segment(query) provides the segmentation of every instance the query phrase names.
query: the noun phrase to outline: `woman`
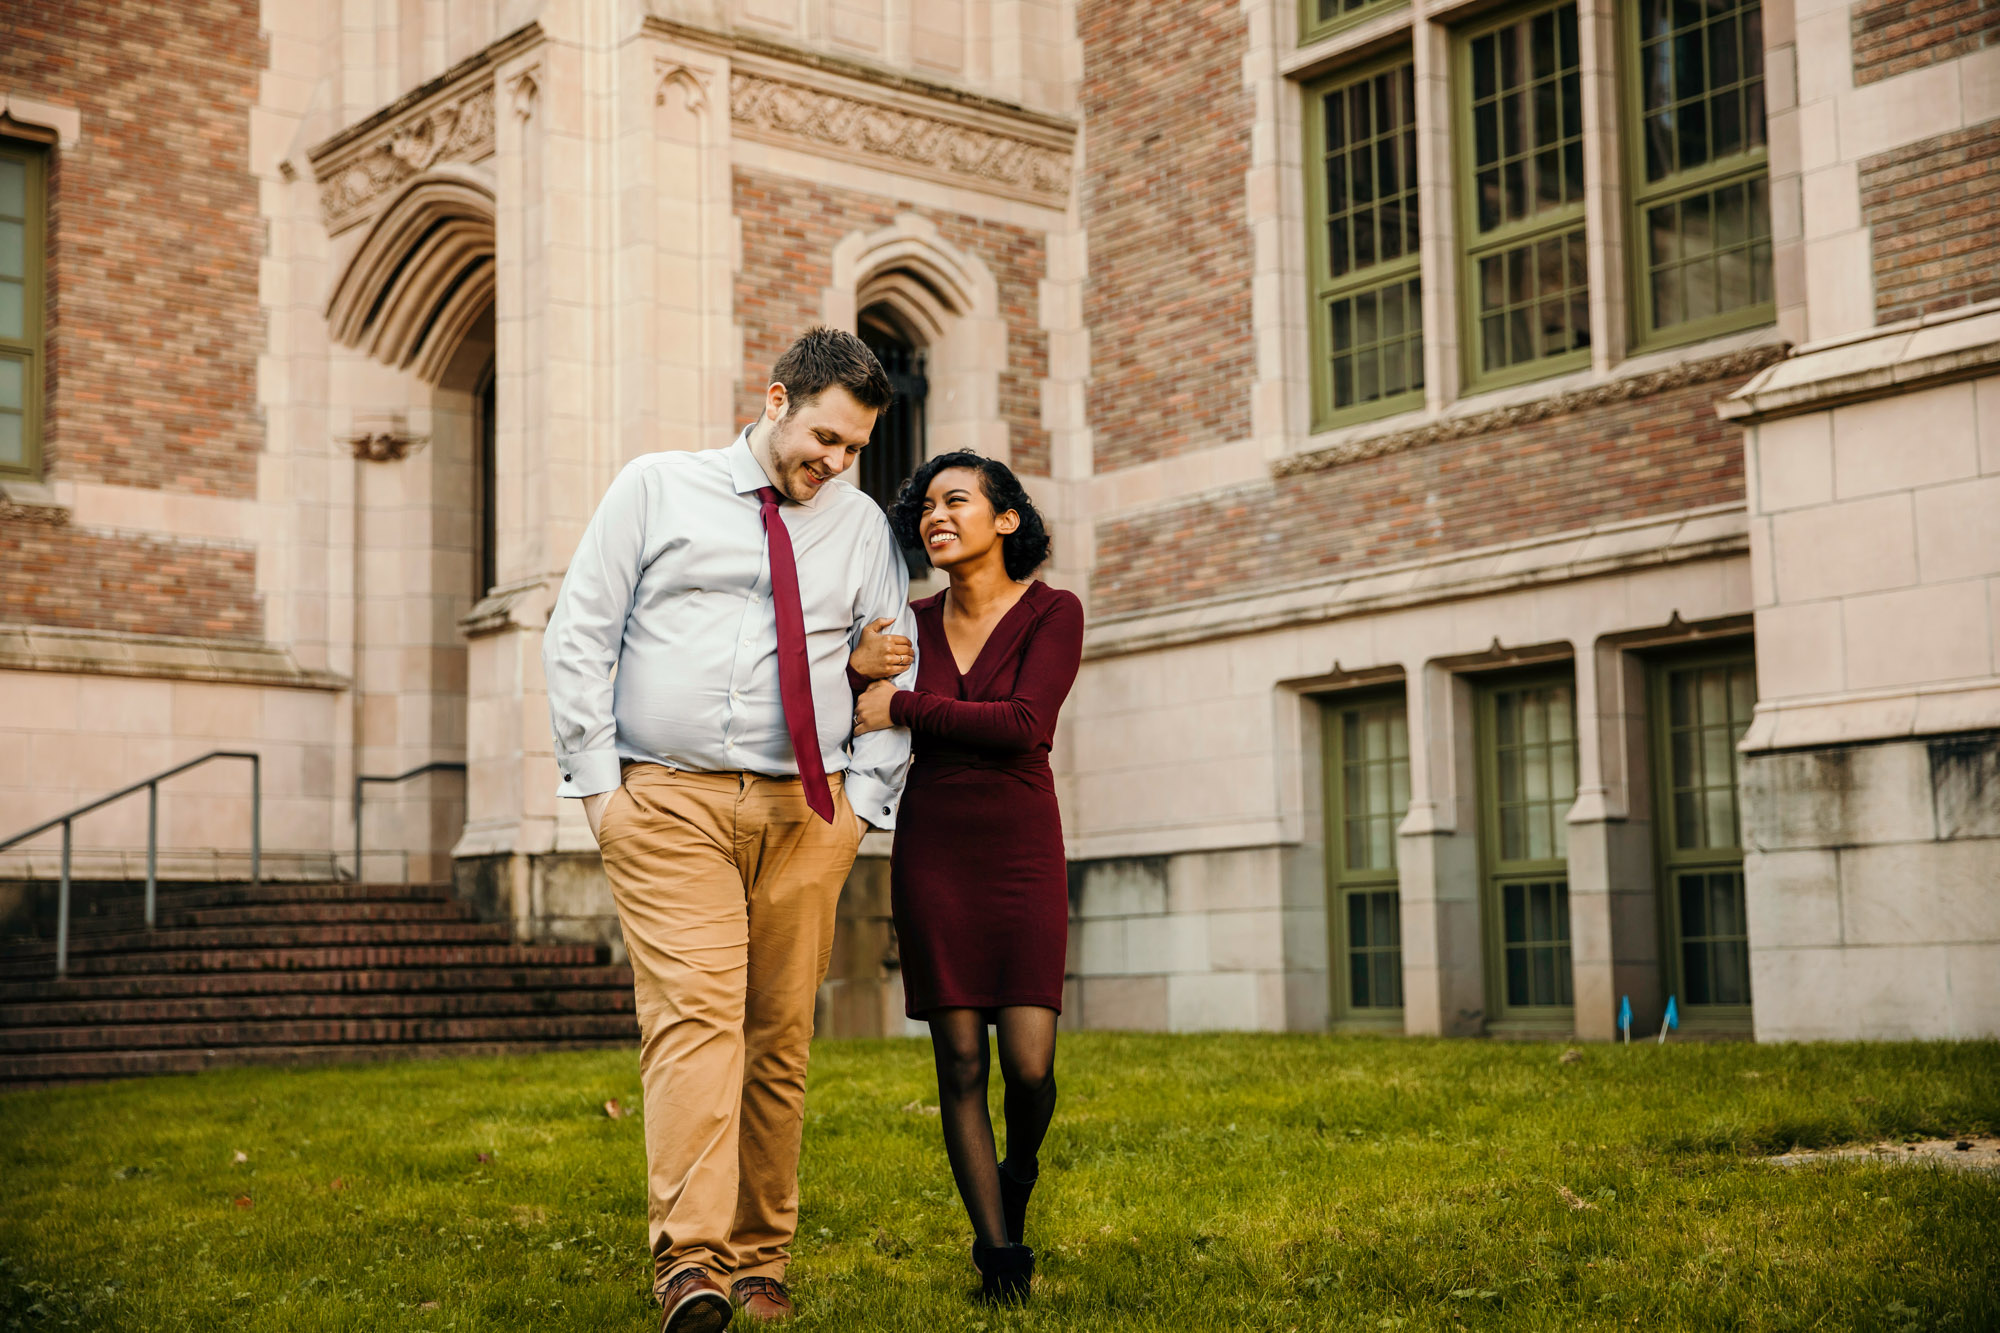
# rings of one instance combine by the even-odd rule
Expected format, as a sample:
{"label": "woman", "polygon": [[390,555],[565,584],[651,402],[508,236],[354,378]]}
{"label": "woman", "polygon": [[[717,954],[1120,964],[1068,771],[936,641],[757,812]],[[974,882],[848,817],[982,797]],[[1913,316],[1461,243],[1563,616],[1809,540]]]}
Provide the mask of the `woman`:
{"label": "woman", "polygon": [[[1029,579],[1048,555],[1049,537],[1029,497],[1004,463],[959,451],[928,461],[903,488],[890,519],[901,542],[919,547],[951,581],[946,592],[915,602],[920,654],[914,691],[899,691],[887,677],[907,666],[908,641],[873,633],[853,655],[855,674],[874,679],[856,701],[855,734],[896,726],[912,730],[914,761],[902,801],[892,859],[892,896],[909,1016],[927,1020],[932,1034],[946,1152],[976,1235],[972,1253],[988,1300],[1025,1300],[1035,1254],[1022,1243],[1027,1206],[1056,1097],[1053,1058],[1065,963],[1068,912],[1067,869],[1060,817],[1048,757],[1058,713],[1079,669],[1083,611],[1076,596]],[[1009,1156],[997,1163],[987,1100],[989,1022],[997,1026]]]}

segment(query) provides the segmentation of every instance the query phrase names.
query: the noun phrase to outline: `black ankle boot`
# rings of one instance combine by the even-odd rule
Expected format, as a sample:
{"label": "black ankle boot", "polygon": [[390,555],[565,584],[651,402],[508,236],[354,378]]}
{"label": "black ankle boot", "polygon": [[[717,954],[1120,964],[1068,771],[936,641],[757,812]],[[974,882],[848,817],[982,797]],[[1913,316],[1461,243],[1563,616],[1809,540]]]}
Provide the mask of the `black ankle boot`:
{"label": "black ankle boot", "polygon": [[1034,1250],[1017,1243],[1002,1247],[991,1247],[975,1242],[973,1249],[973,1260],[982,1277],[981,1300],[990,1303],[1025,1303],[1029,1296],[1034,1269]]}
{"label": "black ankle boot", "polygon": [[1025,1219],[1031,1193],[1038,1179],[1038,1173],[1025,1179],[1018,1178],[1006,1162],[1002,1161],[998,1166],[1000,1193],[1008,1239],[1013,1245],[1021,1245],[1025,1238]]}

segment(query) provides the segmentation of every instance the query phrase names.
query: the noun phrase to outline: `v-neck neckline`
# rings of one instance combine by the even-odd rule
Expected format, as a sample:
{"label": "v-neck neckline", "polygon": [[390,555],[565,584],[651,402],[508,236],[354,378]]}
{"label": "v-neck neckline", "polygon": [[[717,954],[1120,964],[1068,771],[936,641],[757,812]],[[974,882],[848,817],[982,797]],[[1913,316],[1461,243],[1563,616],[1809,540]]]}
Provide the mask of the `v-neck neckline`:
{"label": "v-neck neckline", "polygon": [[1032,596],[1035,584],[1031,582],[1024,586],[1020,596],[993,624],[968,667],[961,668],[950,639],[946,618],[946,611],[949,600],[949,589],[939,595],[936,605],[941,636],[945,641],[946,654],[951,660],[960,682],[969,682],[977,673],[983,659],[1004,625]]}

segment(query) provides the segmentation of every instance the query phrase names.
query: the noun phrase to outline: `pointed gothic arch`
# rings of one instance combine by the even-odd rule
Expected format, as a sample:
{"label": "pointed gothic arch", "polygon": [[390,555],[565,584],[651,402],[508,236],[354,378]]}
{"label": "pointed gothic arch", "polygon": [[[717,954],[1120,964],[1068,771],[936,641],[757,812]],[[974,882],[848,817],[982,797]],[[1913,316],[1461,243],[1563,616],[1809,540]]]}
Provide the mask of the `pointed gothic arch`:
{"label": "pointed gothic arch", "polygon": [[491,308],[496,287],[494,189],[490,178],[475,168],[443,163],[412,179],[382,211],[343,271],[326,306],[333,339],[436,385],[443,376],[465,336]]}

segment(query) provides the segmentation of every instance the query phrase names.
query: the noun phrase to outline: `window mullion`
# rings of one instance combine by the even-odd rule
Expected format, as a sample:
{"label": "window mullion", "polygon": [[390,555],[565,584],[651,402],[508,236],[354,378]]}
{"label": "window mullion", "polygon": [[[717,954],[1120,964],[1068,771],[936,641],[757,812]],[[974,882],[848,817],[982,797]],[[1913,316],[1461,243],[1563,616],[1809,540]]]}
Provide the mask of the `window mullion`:
{"label": "window mullion", "polygon": [[1617,0],[1578,0],[1579,45],[1586,179],[1584,206],[1588,268],[1592,366],[1602,374],[1627,355],[1631,319],[1625,282],[1627,241],[1623,197],[1625,172],[1621,153]]}

